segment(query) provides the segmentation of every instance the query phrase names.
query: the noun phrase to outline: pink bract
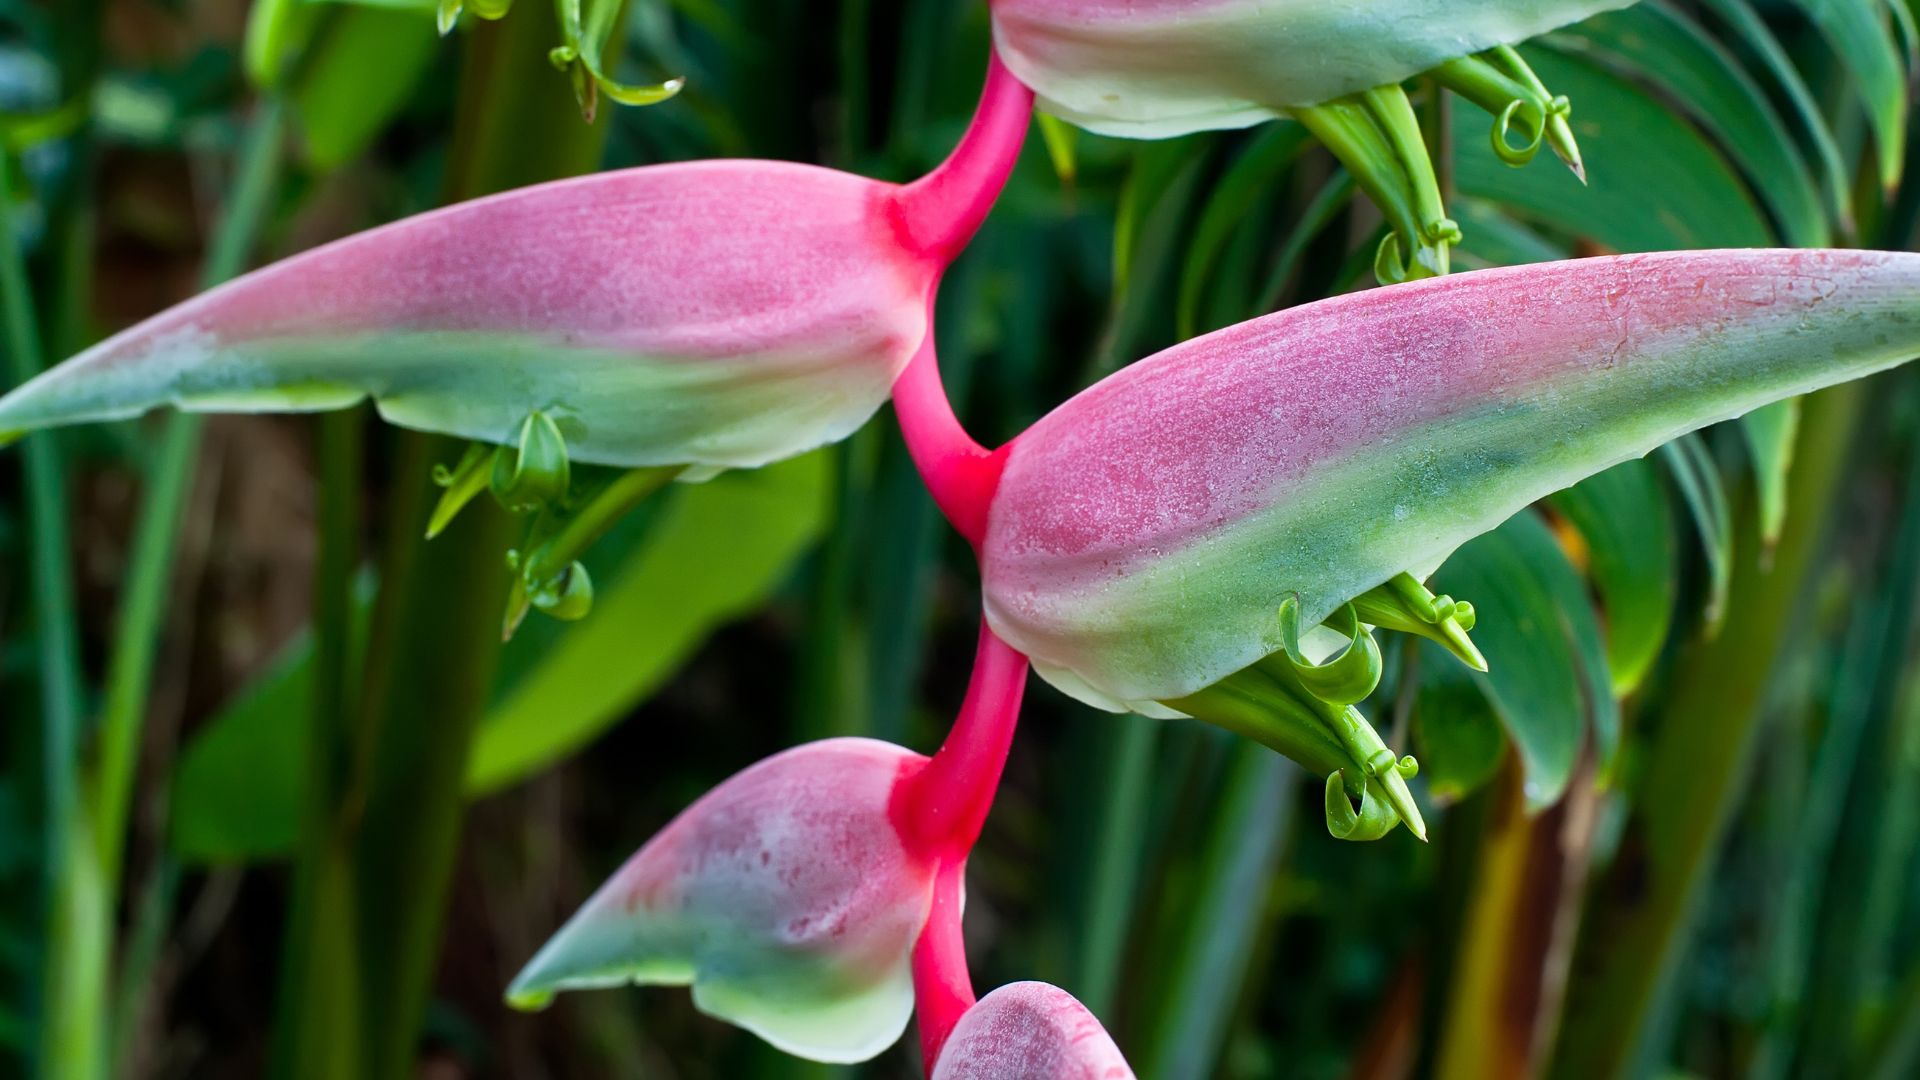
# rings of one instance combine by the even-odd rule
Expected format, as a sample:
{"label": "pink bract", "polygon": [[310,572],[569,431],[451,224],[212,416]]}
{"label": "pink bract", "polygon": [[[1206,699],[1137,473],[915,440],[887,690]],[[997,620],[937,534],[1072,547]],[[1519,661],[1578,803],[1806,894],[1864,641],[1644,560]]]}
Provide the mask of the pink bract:
{"label": "pink bract", "polygon": [[616,465],[755,466],[843,437],[871,416],[928,332],[928,305],[940,273],[982,220],[1016,159],[1027,123],[1031,95],[994,61],[973,127],[951,157],[922,180],[902,186],[806,165],[761,161],[721,161],[653,166],[560,181],[464,203],[370,230],[264,268],[151,318],[53,369],[0,400],[0,432],[129,417],[166,403],[201,411],[294,411],[343,407],[368,396],[396,424],[493,442],[509,442],[529,411],[555,416],[577,460]]}
{"label": "pink bract", "polygon": [[1042,419],[1007,448],[981,545],[986,607],[993,628],[1055,683],[1109,708],[1174,698],[1207,686],[1278,648],[1275,608],[1296,593],[1310,622],[1402,570],[1426,576],[1456,547],[1538,498],[1687,431],[1784,397],[1895,365],[1920,352],[1920,256],[1857,251],[1755,250],[1620,256],[1479,272],[1341,296],[1251,321],[1178,345],[1100,382]]}
{"label": "pink bract", "polygon": [[820,1061],[863,1061],[899,1038],[913,1007],[909,956],[928,915],[936,862],[929,854],[910,848],[897,824],[903,782],[923,770],[928,759],[887,743],[845,737],[803,745],[749,767],[699,799],[630,859],[538,953],[513,982],[508,998],[525,1007],[539,1007],[558,990],[625,984],[692,985],[695,1003],[706,1012],[752,1030],[775,1045]]}
{"label": "pink bract", "polygon": [[1021,982],[998,987],[967,1011],[953,1030],[932,1073],[932,1080],[1131,1080],[1135,1075],[1102,1025],[1078,1000],[1059,988],[1040,982]]}

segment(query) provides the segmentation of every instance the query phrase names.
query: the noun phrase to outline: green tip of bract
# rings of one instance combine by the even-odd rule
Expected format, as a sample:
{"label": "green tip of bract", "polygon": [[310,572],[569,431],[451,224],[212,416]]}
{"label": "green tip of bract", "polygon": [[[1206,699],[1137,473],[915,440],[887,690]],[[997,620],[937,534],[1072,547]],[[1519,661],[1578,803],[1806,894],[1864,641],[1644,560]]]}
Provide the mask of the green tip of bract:
{"label": "green tip of bract", "polygon": [[509,1007],[521,1012],[537,1012],[549,1008],[556,995],[550,990],[510,989],[505,996],[505,1000]]}
{"label": "green tip of bract", "polygon": [[534,411],[522,423],[516,444],[495,455],[490,482],[494,495],[505,508],[516,513],[531,513],[564,501],[571,482],[571,468],[564,438],[552,418],[542,411]]}

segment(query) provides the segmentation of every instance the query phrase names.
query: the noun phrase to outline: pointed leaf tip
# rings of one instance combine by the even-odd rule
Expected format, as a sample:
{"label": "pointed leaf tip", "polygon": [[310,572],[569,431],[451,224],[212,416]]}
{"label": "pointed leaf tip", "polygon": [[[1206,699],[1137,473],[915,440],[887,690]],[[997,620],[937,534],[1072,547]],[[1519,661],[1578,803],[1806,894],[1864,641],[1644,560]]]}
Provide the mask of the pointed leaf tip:
{"label": "pointed leaf tip", "polygon": [[864,1061],[897,1040],[913,1007],[908,957],[931,908],[932,865],[905,848],[890,816],[895,782],[925,762],[919,755],[875,740],[843,738],[799,746],[740,772],[696,802],[629,860],[532,959],[506,992],[515,1007],[537,1007],[558,990],[637,984],[690,985],[697,1008],[750,1030],[783,1050],[822,1062]]}

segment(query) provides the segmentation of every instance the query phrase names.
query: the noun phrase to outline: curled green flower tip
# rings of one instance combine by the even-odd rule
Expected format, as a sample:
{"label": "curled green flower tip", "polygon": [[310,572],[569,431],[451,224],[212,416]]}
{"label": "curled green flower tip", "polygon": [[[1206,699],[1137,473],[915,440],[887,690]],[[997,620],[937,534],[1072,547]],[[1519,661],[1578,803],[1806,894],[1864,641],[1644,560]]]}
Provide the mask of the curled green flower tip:
{"label": "curled green flower tip", "polygon": [[1357,842],[1377,840],[1383,837],[1402,821],[1383,799],[1376,796],[1371,785],[1360,785],[1359,790],[1360,808],[1356,812],[1342,770],[1329,773],[1326,781],[1324,806],[1329,833],[1336,839]]}
{"label": "curled green flower tip", "polygon": [[579,55],[577,48],[572,45],[564,44],[551,48],[548,53],[548,60],[556,70],[566,73],[578,59]]}
{"label": "curled green flower tip", "polygon": [[[1493,152],[1505,163],[1518,167],[1532,160],[1542,144],[1550,145],[1584,184],[1585,170],[1569,121],[1571,106],[1565,95],[1553,95],[1512,47],[1502,46],[1486,52],[1449,61],[1430,72],[1441,84],[1496,117],[1490,134]],[[1523,141],[1516,145],[1509,136],[1516,125]]]}
{"label": "curled green flower tip", "polygon": [[1533,132],[1527,143],[1515,147],[1508,138],[1515,115],[1525,108],[1537,108],[1533,103],[1516,98],[1510,101],[1499,113],[1490,134],[1492,150],[1504,163],[1514,167],[1524,166],[1536,156],[1545,139],[1546,125],[1543,117],[1535,116],[1526,125]]}
{"label": "curled green flower tip", "polygon": [[1403,572],[1384,584],[1368,591],[1351,601],[1361,621],[1373,626],[1421,635],[1440,644],[1473,669],[1482,672],[1487,670],[1487,661],[1467,635],[1476,621],[1472,604],[1434,595],[1409,574]]}
{"label": "curled green flower tip", "polygon": [[492,473],[490,458],[496,448],[477,442],[469,445],[460,460],[452,469],[436,464],[433,469],[433,483],[445,489],[432,512],[425,537],[430,540],[442,533],[466,505],[489,486]]}
{"label": "curled green flower tip", "polygon": [[574,560],[557,576],[538,583],[530,583],[527,592],[531,605],[549,616],[566,621],[574,621],[585,617],[591,610],[593,599],[593,589],[588,571],[582,563]]}
{"label": "curled green flower tip", "polygon": [[516,446],[502,447],[496,452],[491,477],[491,486],[496,499],[511,512],[523,514],[564,503],[571,480],[571,470],[564,438],[552,418],[537,409],[522,424]]}
{"label": "curled green flower tip", "polygon": [[1350,604],[1327,620],[1327,627],[1349,639],[1347,645],[1328,660],[1317,664],[1307,659],[1300,645],[1301,630],[1297,597],[1288,597],[1279,608],[1283,653],[1295,676],[1306,690],[1321,701],[1342,705],[1360,702],[1373,692],[1382,675],[1383,661],[1377,642],[1362,626]]}
{"label": "curled green flower tip", "polygon": [[1384,285],[1398,284],[1406,281],[1447,275],[1450,264],[1449,247],[1447,242],[1417,246],[1412,259],[1402,263],[1399,233],[1390,230],[1383,238],[1376,252],[1373,269],[1377,280]]}
{"label": "curled green flower tip", "polygon": [[463,0],[438,0],[436,11],[436,22],[438,33],[443,37],[450,33],[457,24],[459,18],[463,11]]}

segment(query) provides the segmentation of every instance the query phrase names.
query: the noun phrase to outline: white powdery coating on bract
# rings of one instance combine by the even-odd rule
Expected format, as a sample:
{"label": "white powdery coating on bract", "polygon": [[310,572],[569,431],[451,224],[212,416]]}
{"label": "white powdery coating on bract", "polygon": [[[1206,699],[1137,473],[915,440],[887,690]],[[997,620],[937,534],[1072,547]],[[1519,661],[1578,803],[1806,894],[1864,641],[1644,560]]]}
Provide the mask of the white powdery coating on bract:
{"label": "white powdery coating on bract", "polygon": [[899,1038],[911,1010],[910,953],[930,909],[933,866],[905,849],[890,814],[896,783],[927,759],[882,741],[842,737],[797,747],[742,771],[694,803],[623,866],[541,950],[509,988],[509,999],[536,1006],[557,990],[636,983],[693,986],[695,1003],[705,1011],[753,1031],[785,1050],[820,1061],[863,1061]]}
{"label": "white powdery coating on bract", "polygon": [[1279,648],[1276,608],[1295,593],[1308,623],[1402,570],[1424,576],[1465,540],[1493,528],[1527,503],[1685,432],[1777,399],[1893,366],[1920,352],[1920,256],[1871,252],[1753,250],[1624,256],[1470,273],[1334,298],[1241,324],[1177,346],[1106,379],[1054,411],[1015,441],[995,497],[981,556],[988,621],[1044,675],[1064,668],[1094,704],[1178,699]]}
{"label": "white powdery coating on bract", "polygon": [[932,1080],[1132,1080],[1135,1075],[1102,1025],[1081,1003],[1061,989],[1042,982],[1022,982],[1002,986],[980,1000],[966,1012],[951,1033],[932,1074]]}
{"label": "white powdery coating on bract", "polygon": [[1400,82],[1450,59],[1521,41],[1602,11],[1628,6],[1630,0],[1141,0],[992,0],[996,42],[1009,68],[1039,95],[1041,108],[1102,134],[1160,139],[1201,130],[1241,127],[1275,116],[1284,108],[1313,105],[1378,85]]}

